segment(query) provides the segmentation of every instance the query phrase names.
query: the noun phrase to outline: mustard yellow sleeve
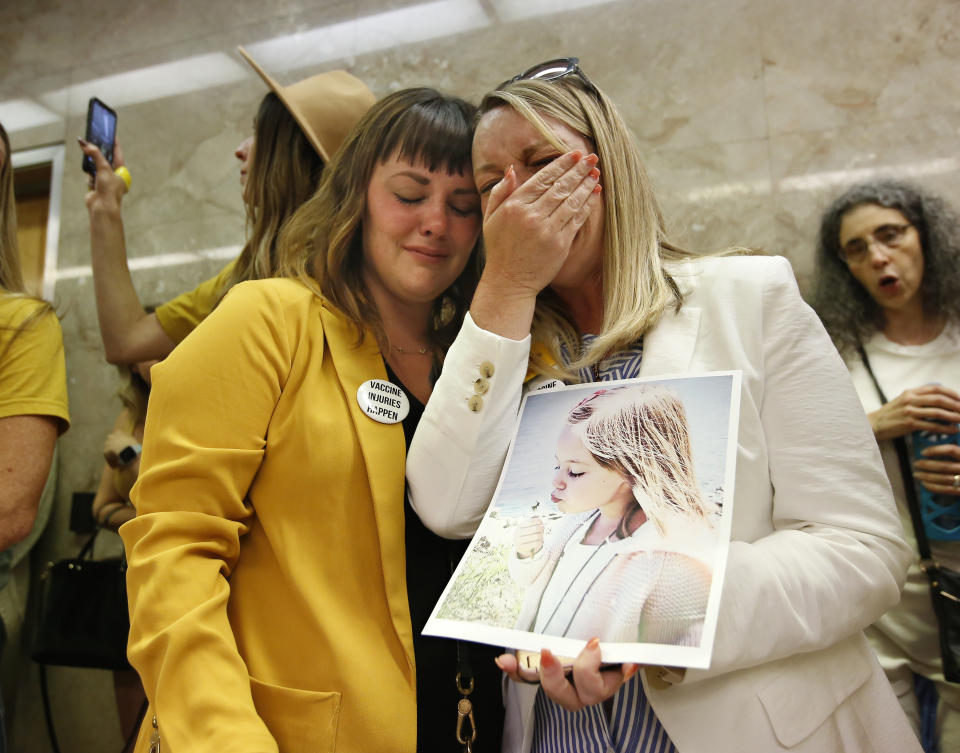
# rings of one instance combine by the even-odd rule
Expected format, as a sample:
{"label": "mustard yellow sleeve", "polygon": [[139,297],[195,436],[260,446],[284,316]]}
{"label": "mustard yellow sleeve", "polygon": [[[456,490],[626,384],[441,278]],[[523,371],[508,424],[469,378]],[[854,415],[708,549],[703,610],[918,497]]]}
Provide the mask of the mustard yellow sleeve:
{"label": "mustard yellow sleeve", "polygon": [[54,312],[49,311],[30,321],[43,304],[35,299],[7,294],[0,294],[0,418],[18,415],[41,415],[55,417],[58,421],[61,434],[69,425],[69,418],[64,353],[60,324]]}
{"label": "mustard yellow sleeve", "polygon": [[241,553],[241,539],[254,512],[243,501],[261,464],[269,422],[290,367],[292,345],[286,333],[284,307],[275,279],[237,285],[206,321],[163,362],[152,369],[153,382],[143,444],[140,475],[131,495],[139,515],[120,529],[129,561],[127,581],[131,616],[129,658],[140,675],[158,721],[164,750],[218,753],[225,751],[277,752],[276,743],[255,710],[248,675],[228,619],[229,578]]}
{"label": "mustard yellow sleeve", "polygon": [[213,311],[230,281],[236,263],[234,259],[214,277],[202,283],[193,290],[182,294],[174,299],[159,306],[155,312],[161,327],[168,336],[178,344],[183,340]]}

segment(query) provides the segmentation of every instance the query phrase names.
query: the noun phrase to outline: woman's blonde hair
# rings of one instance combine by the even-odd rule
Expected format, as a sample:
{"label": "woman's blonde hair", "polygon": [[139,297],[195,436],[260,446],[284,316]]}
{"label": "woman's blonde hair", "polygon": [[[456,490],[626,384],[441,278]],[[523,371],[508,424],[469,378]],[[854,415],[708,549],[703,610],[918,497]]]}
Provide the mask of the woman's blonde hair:
{"label": "woman's blonde hair", "polygon": [[703,499],[696,476],[685,410],[681,399],[671,389],[658,385],[641,385],[598,390],[575,406],[568,415],[567,421],[573,432],[600,465],[621,475],[630,484],[638,505],[623,516],[618,531],[621,537],[629,536],[629,521],[641,508],[662,534],[666,534],[671,520],[683,519],[711,525],[717,512],[716,505]]}
{"label": "woman's blonde hair", "polygon": [[[0,295],[11,295],[37,301],[40,305],[20,322],[0,353],[1,360],[18,335],[27,329],[46,314],[53,311],[53,307],[50,303],[31,294],[26,290],[22,275],[17,238],[17,228],[16,205],[14,193],[14,180],[10,141],[5,129],[0,123],[0,139],[3,143],[4,157],[0,166]],[[0,329],[14,329],[1,324]]]}
{"label": "woman's blonde hair", "polygon": [[560,141],[542,117],[550,116],[576,131],[591,143],[599,159],[602,174],[604,211],[603,288],[603,314],[601,332],[589,349],[566,369],[558,368],[561,344],[570,355],[580,353],[580,336],[559,298],[547,287],[539,296],[532,329],[533,340],[549,349],[553,364],[534,354],[533,364],[539,371],[572,379],[575,369],[600,361],[606,354],[633,345],[671,307],[679,310],[683,300],[679,288],[664,268],[664,261],[687,258],[692,255],[668,242],[663,217],[632,136],[612,101],[596,87],[588,86],[574,74],[550,81],[522,80],[510,83],[484,96],[478,116],[507,105],[527,120],[555,147],[566,152],[570,147]]}
{"label": "woman's blonde hair", "polygon": [[[362,218],[365,212],[368,186],[375,167],[395,155],[435,171],[443,168],[448,174],[467,174],[471,168],[471,147],[475,107],[456,97],[445,96],[428,87],[396,91],[377,102],[358,123],[325,170],[319,189],[294,215],[282,232],[279,244],[280,276],[298,278],[342,311],[357,326],[358,344],[367,328],[374,332],[382,348],[386,342],[381,319],[363,278]],[[452,342],[466,313],[482,268],[481,244],[479,239],[463,272],[434,304],[430,339],[438,359]]]}
{"label": "woman's blonde hair", "polygon": [[324,167],[322,159],[306,137],[300,126],[275,93],[271,92],[263,97],[254,122],[253,157],[244,194],[247,217],[248,238],[234,267],[232,276],[221,292],[221,297],[235,284],[242,281],[273,278],[278,267],[276,245],[282,226],[316,190]]}
{"label": "woman's blonde hair", "polygon": [[0,164],[0,287],[9,293],[25,293],[20,263],[17,239],[17,222],[10,140],[5,130],[0,123],[0,139],[3,145],[4,158]]}

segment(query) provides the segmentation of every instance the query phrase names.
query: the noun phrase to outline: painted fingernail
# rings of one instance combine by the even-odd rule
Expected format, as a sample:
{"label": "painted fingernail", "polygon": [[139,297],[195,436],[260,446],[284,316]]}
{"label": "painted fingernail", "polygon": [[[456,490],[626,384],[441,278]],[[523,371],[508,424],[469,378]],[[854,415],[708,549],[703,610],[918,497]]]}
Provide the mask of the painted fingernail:
{"label": "painted fingernail", "polygon": [[587,650],[595,650],[599,648],[599,638],[595,637],[590,639],[586,645]]}
{"label": "painted fingernail", "polygon": [[546,649],[542,649],[540,662],[542,667],[550,668],[554,666],[558,663],[555,658],[550,651]]}
{"label": "painted fingernail", "polygon": [[583,157],[583,154],[578,150],[576,150],[570,153],[575,163],[580,161]]}
{"label": "painted fingernail", "polygon": [[593,168],[589,173],[589,177],[596,180],[600,178],[600,172],[597,168]]}
{"label": "painted fingernail", "polygon": [[595,194],[599,194],[602,190],[602,185],[598,183],[593,189],[593,193]]}
{"label": "painted fingernail", "polygon": [[508,178],[515,175],[515,170],[513,164],[509,165],[505,175]]}
{"label": "painted fingernail", "polygon": [[626,665],[626,667],[623,671],[623,675],[624,681],[628,680],[639,670],[639,665],[635,663]]}
{"label": "painted fingernail", "polygon": [[598,163],[599,159],[596,154],[591,154],[586,157],[585,160],[589,165],[594,166]]}

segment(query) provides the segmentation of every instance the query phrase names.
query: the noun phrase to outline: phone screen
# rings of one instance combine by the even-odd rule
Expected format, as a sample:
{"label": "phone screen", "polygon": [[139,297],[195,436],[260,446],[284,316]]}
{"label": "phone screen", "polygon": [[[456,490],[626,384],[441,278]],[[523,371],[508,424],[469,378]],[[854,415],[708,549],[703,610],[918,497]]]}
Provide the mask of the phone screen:
{"label": "phone screen", "polygon": [[[113,164],[113,152],[116,134],[117,116],[114,110],[95,97],[90,99],[88,109],[86,134],[85,138],[88,142],[96,144],[109,162]],[[85,156],[83,160],[83,170],[93,176],[96,172],[93,160]]]}

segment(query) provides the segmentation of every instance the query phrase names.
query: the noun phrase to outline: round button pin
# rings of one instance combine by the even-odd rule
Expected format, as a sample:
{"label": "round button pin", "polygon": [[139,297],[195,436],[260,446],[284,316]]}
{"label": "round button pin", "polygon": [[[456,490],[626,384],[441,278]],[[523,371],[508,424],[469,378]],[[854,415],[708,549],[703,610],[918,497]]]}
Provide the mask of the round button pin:
{"label": "round button pin", "polygon": [[393,424],[402,421],[409,412],[409,400],[401,388],[388,381],[372,379],[361,384],[357,392],[357,398],[358,404],[365,414],[374,420],[386,424]]}

